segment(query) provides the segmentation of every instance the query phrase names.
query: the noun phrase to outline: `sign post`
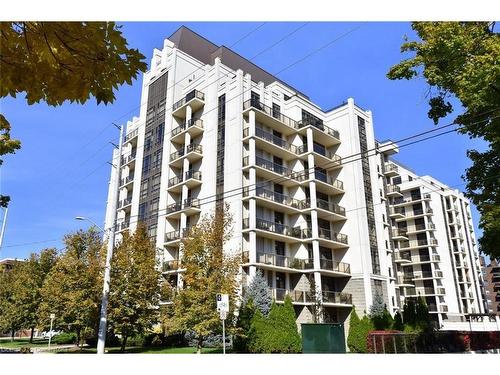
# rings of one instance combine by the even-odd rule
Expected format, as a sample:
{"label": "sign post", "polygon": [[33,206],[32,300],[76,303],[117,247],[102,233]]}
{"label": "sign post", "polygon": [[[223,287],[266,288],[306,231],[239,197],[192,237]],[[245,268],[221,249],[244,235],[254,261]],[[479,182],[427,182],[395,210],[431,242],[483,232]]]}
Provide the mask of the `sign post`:
{"label": "sign post", "polygon": [[53,332],[52,333],[53,327],[53,322],[55,318],[55,314],[53,313],[51,313],[50,316],[50,325],[49,336],[48,349],[50,352],[51,346],[51,340]]}
{"label": "sign post", "polygon": [[222,330],[223,350],[223,354],[225,354],[226,353],[225,348],[225,319],[227,318],[227,314],[229,311],[229,298],[228,294],[217,294],[216,298],[217,302],[217,310],[220,314],[220,318],[222,322]]}

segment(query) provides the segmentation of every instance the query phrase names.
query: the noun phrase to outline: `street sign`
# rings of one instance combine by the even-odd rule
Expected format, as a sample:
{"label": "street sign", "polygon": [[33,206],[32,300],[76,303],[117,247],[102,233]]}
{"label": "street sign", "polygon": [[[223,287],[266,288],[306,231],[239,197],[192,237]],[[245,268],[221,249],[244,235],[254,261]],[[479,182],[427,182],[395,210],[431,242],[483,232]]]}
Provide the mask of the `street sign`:
{"label": "street sign", "polygon": [[222,320],[226,320],[227,316],[227,312],[222,310],[218,311],[220,312],[220,319]]}
{"label": "street sign", "polygon": [[54,319],[55,318],[55,314],[53,313],[51,314],[50,315],[50,319]]}
{"label": "street sign", "polygon": [[220,312],[229,312],[229,298],[228,294],[217,294],[217,311]]}

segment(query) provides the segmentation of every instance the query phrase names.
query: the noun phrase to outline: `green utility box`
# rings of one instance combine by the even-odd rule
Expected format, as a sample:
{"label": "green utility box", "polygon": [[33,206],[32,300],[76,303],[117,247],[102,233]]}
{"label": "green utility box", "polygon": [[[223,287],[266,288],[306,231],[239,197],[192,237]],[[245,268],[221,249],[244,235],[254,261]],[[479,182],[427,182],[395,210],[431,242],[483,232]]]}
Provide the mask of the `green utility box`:
{"label": "green utility box", "polygon": [[332,324],[301,324],[302,340],[303,353],[346,353],[344,327],[343,323],[334,323]]}

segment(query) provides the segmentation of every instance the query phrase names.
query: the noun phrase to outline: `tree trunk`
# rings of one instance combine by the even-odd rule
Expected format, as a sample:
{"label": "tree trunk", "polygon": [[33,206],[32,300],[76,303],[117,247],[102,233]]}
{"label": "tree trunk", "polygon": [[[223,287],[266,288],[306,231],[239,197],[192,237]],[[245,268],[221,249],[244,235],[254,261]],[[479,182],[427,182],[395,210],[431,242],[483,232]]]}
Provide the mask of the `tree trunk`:
{"label": "tree trunk", "polygon": [[129,336],[125,335],[122,340],[121,347],[120,351],[123,352],[125,351],[127,341],[128,337]]}
{"label": "tree trunk", "polygon": [[15,341],[14,340],[15,334],[15,330],[13,329],[11,329],[11,342]]}
{"label": "tree trunk", "polygon": [[81,333],[81,328],[77,328],[77,347],[80,347]]}
{"label": "tree trunk", "polygon": [[201,354],[202,352],[203,337],[199,337],[198,339],[197,346],[197,354]]}
{"label": "tree trunk", "polygon": [[33,342],[34,332],[34,327],[32,327],[31,330],[30,341],[28,342],[32,343]]}

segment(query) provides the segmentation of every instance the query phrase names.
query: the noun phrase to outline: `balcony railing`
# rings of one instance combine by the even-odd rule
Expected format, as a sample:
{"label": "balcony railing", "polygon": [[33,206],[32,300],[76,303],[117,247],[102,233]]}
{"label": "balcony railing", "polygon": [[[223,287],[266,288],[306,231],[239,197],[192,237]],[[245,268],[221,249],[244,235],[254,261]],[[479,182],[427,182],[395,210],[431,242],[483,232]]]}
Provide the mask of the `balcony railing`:
{"label": "balcony railing", "polygon": [[178,203],[174,203],[167,206],[166,209],[166,213],[168,214],[179,211],[182,209],[182,205],[179,201]]}
{"label": "balcony railing", "polygon": [[182,178],[178,176],[173,176],[175,177],[170,178],[168,182],[168,185],[169,187],[174,186],[182,182]]}
{"label": "balcony railing", "polygon": [[184,156],[185,153],[184,148],[181,148],[181,149],[170,154],[170,162],[174,161],[183,156]]}
{"label": "balcony railing", "polygon": [[138,129],[136,129],[132,131],[125,136],[125,142],[127,142],[136,137],[137,135],[138,137]]}
{"label": "balcony railing", "polygon": [[200,206],[200,204],[199,199],[195,198],[186,198],[188,199],[184,199],[183,206],[185,208],[199,208]]}
{"label": "balcony railing", "polygon": [[406,237],[407,235],[407,230],[402,228],[397,228],[399,229],[393,229],[392,232],[392,236],[395,237]]}
{"label": "balcony railing", "polygon": [[195,98],[199,99],[203,101],[204,101],[205,98],[204,93],[197,90],[193,90],[186,95],[186,96],[175,103],[172,108],[172,111],[176,111],[177,109],[181,107],[188,102]]}
{"label": "balcony railing", "polygon": [[202,173],[201,171],[189,170],[185,172],[184,176],[184,180],[194,179],[200,181],[201,181],[202,177]]}
{"label": "balcony railing", "polygon": [[334,292],[330,291],[323,291],[322,294],[322,298],[324,303],[346,304],[351,305],[352,303],[352,295],[347,293]]}
{"label": "balcony railing", "polygon": [[200,119],[191,119],[186,123],[181,125],[173,129],[171,133],[171,137],[174,137],[184,131],[193,126],[200,127],[198,128],[203,128],[203,121]]}
{"label": "balcony railing", "polygon": [[320,259],[320,269],[325,270],[337,272],[350,274],[350,264],[336,261],[328,259]]}
{"label": "balcony railing", "polygon": [[321,228],[321,226],[318,230],[319,238],[339,242],[344,244],[348,244],[348,236],[344,234],[333,232],[327,229]]}
{"label": "balcony railing", "polygon": [[305,270],[303,269],[312,269],[314,265],[312,259],[301,259],[273,254],[261,252],[256,252],[256,262],[258,263],[276,266],[276,267],[280,267]]}
{"label": "balcony railing", "polygon": [[268,115],[269,116],[274,118],[282,123],[287,126],[293,129],[298,129],[298,125],[296,121],[284,115],[280,112],[256,100],[251,99],[243,102],[243,109],[244,111],[252,107]]}
{"label": "balcony railing", "polygon": [[392,163],[385,163],[385,172],[398,172],[398,166]]}
{"label": "balcony railing", "polygon": [[314,297],[312,293],[308,291],[292,290],[277,288],[272,290],[272,295],[276,301],[280,302],[284,301],[285,298],[288,294],[293,302],[300,303],[309,303],[314,302]]}
{"label": "balcony railing", "polygon": [[[298,200],[290,197],[286,195],[269,190],[258,186],[255,190],[257,196],[274,202],[292,207],[298,209],[303,209],[307,208],[307,202],[304,200]],[[248,188],[245,188],[243,194],[244,196],[248,195]]]}
{"label": "balcony railing", "polygon": [[390,193],[400,193],[401,191],[400,187],[397,185],[387,185],[387,191],[388,195]]}
{"label": "balcony railing", "polygon": [[124,230],[128,228],[130,224],[131,223],[127,220],[120,223],[116,224],[115,230],[118,231]]}
{"label": "balcony railing", "polygon": [[[295,154],[300,154],[297,146],[291,144],[282,138],[275,135],[260,128],[255,127],[255,136],[266,141]],[[245,128],[243,134],[244,137],[247,137],[249,134],[249,128]]]}
{"label": "balcony railing", "polygon": [[259,156],[255,156],[256,165],[258,166],[265,169],[281,175],[286,176],[290,174],[290,172],[287,168],[280,164],[278,164],[266,159]]}
{"label": "balcony railing", "polygon": [[165,233],[164,240],[164,242],[168,242],[172,241],[179,240],[182,238],[186,237],[189,232],[190,228],[188,227],[181,230],[176,230]]}
{"label": "balcony railing", "polygon": [[120,186],[122,186],[127,184],[131,182],[133,182],[134,176],[132,175],[133,176],[128,176],[121,179],[120,182]]}
{"label": "balcony railing", "polygon": [[315,173],[315,177],[316,179],[332,186],[340,190],[343,190],[343,182],[332,177],[322,172],[316,170]]}
{"label": "balcony railing", "polygon": [[181,263],[179,259],[174,259],[172,260],[171,260],[163,262],[162,268],[163,272],[175,271],[181,268]]}
{"label": "balcony railing", "polygon": [[321,209],[335,213],[342,216],[345,216],[345,208],[335,203],[320,199],[316,199],[317,205],[317,207]]}
{"label": "balcony railing", "polygon": [[[256,229],[262,230],[291,237],[302,239],[310,238],[311,231],[308,227],[303,229],[299,227],[290,227],[281,223],[269,221],[264,219],[256,218]],[[243,228],[248,230],[249,226],[249,219],[247,218],[243,220]]]}
{"label": "balcony railing", "polygon": [[398,252],[396,253],[395,254],[395,260],[398,261],[412,261],[411,254],[404,252]]}
{"label": "balcony railing", "polygon": [[121,160],[122,165],[126,164],[136,159],[136,155],[135,151],[134,153],[122,157]]}
{"label": "balcony railing", "polygon": [[299,129],[307,126],[312,126],[339,140],[340,138],[339,132],[326,126],[321,122],[310,120],[304,119],[298,122],[298,127]]}
{"label": "balcony railing", "polygon": [[132,202],[132,198],[126,198],[126,199],[119,201],[118,208],[121,208],[131,204]]}
{"label": "balcony railing", "polygon": [[197,143],[193,143],[188,145],[187,144],[186,150],[186,154],[192,152],[196,152],[201,154],[203,150],[202,149],[202,145]]}
{"label": "balcony railing", "polygon": [[402,207],[390,207],[390,215],[400,215],[405,216],[405,209]]}

